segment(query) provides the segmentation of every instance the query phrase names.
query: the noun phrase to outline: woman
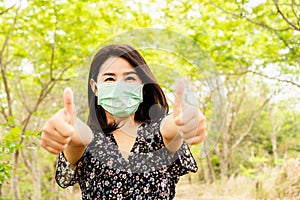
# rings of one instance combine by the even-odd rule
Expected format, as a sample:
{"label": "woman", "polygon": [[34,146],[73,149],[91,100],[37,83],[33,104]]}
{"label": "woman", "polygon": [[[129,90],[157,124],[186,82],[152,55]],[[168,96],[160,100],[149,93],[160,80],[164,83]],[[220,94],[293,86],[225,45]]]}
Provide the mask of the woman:
{"label": "woman", "polygon": [[64,101],[65,107],[48,120],[44,126],[40,145],[52,154],[59,154],[56,175],[56,179],[59,185],[64,188],[79,183],[82,193],[82,199],[172,199],[175,195],[175,186],[180,176],[197,170],[196,164],[187,144],[198,144],[206,138],[206,126],[205,117],[194,107],[185,105],[182,99],[183,95],[183,82],[177,83],[176,94],[172,114],[168,115],[168,105],[164,94],[147,64],[138,51],[128,45],[120,44],[105,46],[96,54],[91,64],[88,91],[90,109],[87,125],[78,119],[73,108],[73,96],[71,88],[64,89]]}

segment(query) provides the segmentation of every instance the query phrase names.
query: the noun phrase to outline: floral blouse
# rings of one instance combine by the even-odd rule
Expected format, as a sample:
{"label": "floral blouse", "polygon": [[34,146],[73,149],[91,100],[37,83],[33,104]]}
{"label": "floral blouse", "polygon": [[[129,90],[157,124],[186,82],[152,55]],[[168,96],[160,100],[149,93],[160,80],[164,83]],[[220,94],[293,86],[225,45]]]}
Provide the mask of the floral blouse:
{"label": "floral blouse", "polygon": [[62,153],[58,156],[58,162],[56,172],[56,180],[59,185],[64,188],[71,186],[78,182],[80,186],[82,194],[82,199],[139,199],[143,200],[166,199],[173,199],[175,196],[175,187],[179,179],[179,177],[189,172],[197,172],[197,166],[187,144],[183,143],[179,150],[172,156],[164,144],[162,136],[160,132],[160,120],[154,122],[144,123],[138,128],[136,140],[131,150],[127,160],[125,160],[120,151],[114,138],[112,133],[107,134],[99,133],[95,134],[93,140],[88,146],[83,156],[78,162],[75,171],[71,166]]}

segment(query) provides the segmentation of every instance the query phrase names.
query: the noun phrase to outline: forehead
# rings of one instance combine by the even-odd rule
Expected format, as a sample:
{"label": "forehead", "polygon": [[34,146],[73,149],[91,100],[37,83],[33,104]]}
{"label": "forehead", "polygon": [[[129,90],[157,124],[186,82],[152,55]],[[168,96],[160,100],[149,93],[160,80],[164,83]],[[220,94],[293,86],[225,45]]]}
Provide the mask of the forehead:
{"label": "forehead", "polygon": [[125,59],[120,57],[110,57],[104,62],[99,71],[99,75],[101,75],[108,72],[110,73],[114,73],[119,74],[117,73],[122,73],[130,71],[135,71],[134,67]]}

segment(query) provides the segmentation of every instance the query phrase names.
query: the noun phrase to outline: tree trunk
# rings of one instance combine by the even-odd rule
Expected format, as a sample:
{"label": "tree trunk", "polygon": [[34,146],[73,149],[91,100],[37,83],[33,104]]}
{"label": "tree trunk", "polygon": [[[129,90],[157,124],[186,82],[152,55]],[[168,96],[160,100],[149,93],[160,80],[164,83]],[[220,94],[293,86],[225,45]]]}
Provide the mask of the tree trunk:
{"label": "tree trunk", "polygon": [[24,163],[28,170],[32,178],[33,184],[34,186],[32,199],[40,199],[41,197],[41,189],[40,174],[39,165],[38,167],[37,160],[38,162],[37,150],[35,150],[28,152],[32,155],[31,159],[28,159],[29,155],[28,157],[21,149],[21,152]]}
{"label": "tree trunk", "polygon": [[209,156],[208,154],[206,157],[206,159],[209,171],[210,179],[212,183],[213,181],[213,184],[216,180],[216,178],[214,170]]}
{"label": "tree trunk", "polygon": [[278,160],[277,145],[277,135],[280,130],[280,125],[278,125],[278,122],[277,124],[274,118],[274,111],[272,107],[270,105],[269,112],[270,116],[270,120],[272,128],[271,138],[272,146],[273,160],[274,164],[276,164],[276,160]]}
{"label": "tree trunk", "polygon": [[[51,194],[55,194],[58,192],[58,188],[55,177],[55,174],[57,162],[56,160],[53,164],[53,176],[51,176]],[[60,198],[56,197],[58,196],[52,195],[51,196],[50,200],[57,200]]]}
{"label": "tree trunk", "polygon": [[231,118],[230,114],[231,116],[230,106],[228,106],[226,114],[225,123],[222,132],[222,142],[221,151],[218,156],[219,157],[220,169],[220,174],[221,180],[227,180],[228,164],[228,150],[229,150],[228,146],[230,138],[229,128],[230,126]]}
{"label": "tree trunk", "polygon": [[12,200],[19,199],[21,198],[19,187],[19,179],[17,171],[19,159],[19,150],[17,149],[14,154],[13,167],[11,181]]}

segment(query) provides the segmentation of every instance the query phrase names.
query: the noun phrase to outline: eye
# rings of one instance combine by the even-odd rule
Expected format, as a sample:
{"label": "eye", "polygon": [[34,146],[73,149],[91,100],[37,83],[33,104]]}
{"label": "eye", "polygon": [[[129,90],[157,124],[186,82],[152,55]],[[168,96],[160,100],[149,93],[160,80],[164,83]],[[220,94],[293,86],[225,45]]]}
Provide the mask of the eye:
{"label": "eye", "polygon": [[104,82],[114,81],[114,78],[112,77],[108,77],[104,79]]}
{"label": "eye", "polygon": [[132,76],[129,76],[124,79],[127,81],[136,81],[136,78]]}

